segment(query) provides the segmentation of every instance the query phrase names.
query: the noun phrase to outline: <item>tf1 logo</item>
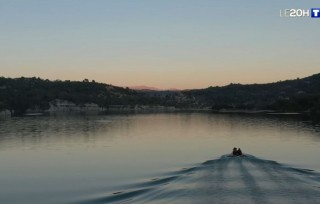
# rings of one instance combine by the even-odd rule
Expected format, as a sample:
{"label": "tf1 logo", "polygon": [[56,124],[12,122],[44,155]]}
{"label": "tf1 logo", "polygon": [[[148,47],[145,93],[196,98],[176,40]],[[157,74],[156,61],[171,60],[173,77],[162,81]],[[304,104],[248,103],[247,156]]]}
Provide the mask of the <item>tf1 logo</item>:
{"label": "tf1 logo", "polygon": [[280,17],[307,17],[316,18],[320,18],[320,8],[314,8],[310,9],[288,9],[280,10]]}
{"label": "tf1 logo", "polygon": [[312,8],[311,11],[311,17],[314,18],[320,18],[320,8]]}

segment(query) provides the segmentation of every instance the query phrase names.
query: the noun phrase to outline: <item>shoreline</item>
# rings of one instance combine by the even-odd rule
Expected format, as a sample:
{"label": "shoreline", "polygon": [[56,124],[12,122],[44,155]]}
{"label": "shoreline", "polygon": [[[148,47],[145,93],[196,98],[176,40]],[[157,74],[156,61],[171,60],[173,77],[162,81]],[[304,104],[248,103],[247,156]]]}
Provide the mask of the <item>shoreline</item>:
{"label": "shoreline", "polygon": [[309,112],[303,111],[305,112],[279,112],[272,110],[244,110],[240,109],[234,110],[229,110],[225,109],[221,110],[213,110],[209,108],[177,108],[173,107],[151,106],[149,107],[145,106],[142,108],[136,108],[138,107],[132,108],[127,107],[117,108],[101,108],[93,110],[83,109],[53,110],[55,111],[49,110],[31,110],[21,115],[11,115],[10,111],[6,110],[0,112],[0,117],[32,117],[39,116],[58,115],[62,115],[85,114],[115,114],[120,113],[118,114],[129,113],[141,114],[148,113],[178,113],[199,112],[203,112],[215,114],[244,114],[272,116],[272,115],[277,116],[275,115],[282,116],[306,116],[310,117],[314,116],[319,117],[319,114],[312,114]]}

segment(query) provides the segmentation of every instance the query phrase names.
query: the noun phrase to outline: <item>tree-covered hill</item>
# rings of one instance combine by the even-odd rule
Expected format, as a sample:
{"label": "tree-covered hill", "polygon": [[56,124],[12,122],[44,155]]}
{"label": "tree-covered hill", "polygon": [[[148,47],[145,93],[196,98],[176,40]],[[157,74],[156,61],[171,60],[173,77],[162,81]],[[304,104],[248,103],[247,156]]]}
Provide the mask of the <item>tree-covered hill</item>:
{"label": "tree-covered hill", "polygon": [[77,81],[61,81],[57,80],[55,81],[45,80],[38,78],[24,78],[24,77],[12,79],[12,78],[2,78],[0,80],[0,109],[7,109],[17,115],[24,113],[28,109],[35,108],[45,110],[49,108],[49,102],[56,99],[69,101],[79,105],[87,103],[93,103],[97,104],[101,107],[106,107],[113,104],[121,105],[122,104],[133,104],[137,99],[137,94],[135,91],[123,88],[100,83],[92,82],[85,80],[81,82]]}
{"label": "tree-covered hill", "polygon": [[8,78],[0,77],[0,112],[3,110],[9,110],[14,115],[22,115],[28,110],[32,110],[44,111],[48,110],[50,106],[50,102],[57,100],[66,101],[70,102],[79,106],[90,103],[96,104],[100,107],[107,109],[115,106],[119,107],[124,106],[133,108],[137,106],[183,106],[184,102],[177,99],[180,98],[181,93],[166,93],[168,94],[158,92],[148,93],[110,85],[87,80],[79,81],[62,81],[58,80],[54,81],[40,79],[35,77],[31,78],[27,78],[23,77],[19,78]]}
{"label": "tree-covered hill", "polygon": [[198,103],[204,106],[211,106],[212,108],[217,110],[222,109],[269,109],[279,111],[320,111],[320,73],[312,76],[301,79],[289,80],[265,84],[252,84],[248,85],[236,84],[232,84],[221,87],[211,87],[204,89],[186,91],[183,93],[189,97],[194,97]]}
{"label": "tree-covered hill", "polygon": [[249,85],[235,84],[219,87],[211,87],[204,89],[181,91],[154,91],[150,90],[138,91],[87,80],[79,81],[55,81],[45,80],[38,78],[8,78],[0,77],[0,110],[8,110],[15,115],[20,115],[31,109],[43,111],[48,110],[52,101],[61,100],[70,102],[79,106],[90,103],[106,109],[112,106],[125,106],[134,108],[138,106],[167,106],[179,108],[211,108],[214,110],[229,109],[254,110],[260,110],[265,109],[286,112],[294,111],[303,112],[320,113],[320,73],[312,76],[301,79],[289,80],[266,84],[253,84]]}

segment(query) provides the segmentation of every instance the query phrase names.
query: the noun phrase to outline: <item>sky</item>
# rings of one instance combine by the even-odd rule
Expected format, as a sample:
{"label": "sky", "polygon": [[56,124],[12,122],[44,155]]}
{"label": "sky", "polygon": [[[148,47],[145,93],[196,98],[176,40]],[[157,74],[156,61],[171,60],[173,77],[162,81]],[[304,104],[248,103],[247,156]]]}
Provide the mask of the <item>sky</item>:
{"label": "sky", "polygon": [[186,89],[226,85],[232,83],[265,83],[308,76],[320,72],[319,42],[320,32],[320,20],[307,17],[288,18],[280,17],[280,9],[299,8],[303,9],[320,8],[320,2],[316,0],[268,0],[264,1],[246,0],[119,0],[0,0],[0,76],[9,77],[40,77],[45,79],[76,80],[88,79],[119,86],[134,86],[143,85],[167,89],[171,88]]}

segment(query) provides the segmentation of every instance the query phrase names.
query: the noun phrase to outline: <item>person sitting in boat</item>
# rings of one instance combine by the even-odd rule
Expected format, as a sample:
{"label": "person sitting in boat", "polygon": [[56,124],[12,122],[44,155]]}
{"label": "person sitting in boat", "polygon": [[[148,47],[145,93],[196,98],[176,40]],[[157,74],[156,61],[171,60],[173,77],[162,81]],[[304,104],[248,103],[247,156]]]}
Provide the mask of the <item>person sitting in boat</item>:
{"label": "person sitting in boat", "polygon": [[237,149],[238,148],[234,147],[232,153],[233,156],[237,156]]}
{"label": "person sitting in boat", "polygon": [[239,147],[237,151],[236,152],[237,157],[238,156],[242,156],[243,155],[241,149]]}

